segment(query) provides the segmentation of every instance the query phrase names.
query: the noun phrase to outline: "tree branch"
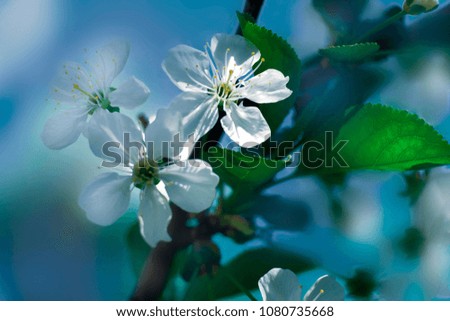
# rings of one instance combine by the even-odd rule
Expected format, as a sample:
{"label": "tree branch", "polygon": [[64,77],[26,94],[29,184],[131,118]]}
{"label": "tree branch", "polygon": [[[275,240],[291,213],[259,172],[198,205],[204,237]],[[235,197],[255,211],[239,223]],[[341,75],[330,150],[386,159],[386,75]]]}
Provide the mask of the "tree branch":
{"label": "tree branch", "polygon": [[[134,292],[130,298],[132,300],[159,300],[165,287],[172,262],[175,255],[178,251],[185,248],[197,240],[204,240],[209,239],[215,234],[221,231],[221,227],[216,217],[198,214],[199,224],[196,228],[189,228],[185,225],[190,214],[172,204],[172,219],[168,227],[168,231],[172,238],[172,242],[160,242],[151,253],[145,264],[139,280]],[[262,7],[264,0],[247,0],[244,8],[244,12],[251,15],[256,21]],[[218,121],[216,125],[207,135],[207,141],[219,141],[222,135],[223,130]],[[237,34],[240,34],[240,29],[238,28]]]}
{"label": "tree branch", "polygon": [[144,267],[134,293],[130,299],[133,300],[157,300],[160,296],[165,286],[167,279],[167,275],[171,265],[173,258],[177,251],[189,245],[192,241],[192,236],[189,230],[186,226],[188,215],[179,208],[175,206],[172,206],[172,218],[168,228],[168,231],[172,238],[172,242],[159,242],[145,263]]}
{"label": "tree branch", "polygon": [[[256,21],[260,13],[264,0],[247,0],[245,4],[245,6],[243,12],[248,14],[253,17],[255,21]],[[237,35],[242,35],[242,31],[238,25],[236,32]]]}

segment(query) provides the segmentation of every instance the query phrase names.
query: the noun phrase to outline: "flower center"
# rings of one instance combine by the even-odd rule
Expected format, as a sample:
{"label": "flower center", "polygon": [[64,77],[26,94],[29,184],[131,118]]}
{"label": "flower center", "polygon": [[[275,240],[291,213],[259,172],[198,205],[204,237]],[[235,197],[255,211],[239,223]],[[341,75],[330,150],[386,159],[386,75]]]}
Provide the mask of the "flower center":
{"label": "flower center", "polygon": [[[110,102],[106,96],[102,91],[90,93],[83,89],[76,83],[74,83],[73,86],[73,90],[76,90],[88,97],[89,104],[92,108],[90,112],[91,115],[94,112],[97,107],[113,112],[119,111],[119,107],[113,107]],[[113,88],[110,90],[114,90]]]}
{"label": "flower center", "polygon": [[236,85],[232,80],[232,76],[234,72],[234,70],[229,70],[228,77],[224,80],[226,81],[219,82],[213,87],[213,91],[214,91],[213,95],[215,95],[218,100],[220,105],[226,105],[227,100],[235,100],[235,97],[233,97],[233,90],[235,89]]}
{"label": "flower center", "polygon": [[216,93],[218,97],[220,97],[221,100],[225,100],[230,97],[231,94],[233,90],[232,85],[231,87],[229,83],[222,83],[216,87]]}
{"label": "flower center", "polygon": [[153,160],[146,158],[141,158],[133,167],[132,180],[134,184],[137,188],[142,189],[147,185],[154,184],[155,185],[159,183],[158,172],[158,163]]}

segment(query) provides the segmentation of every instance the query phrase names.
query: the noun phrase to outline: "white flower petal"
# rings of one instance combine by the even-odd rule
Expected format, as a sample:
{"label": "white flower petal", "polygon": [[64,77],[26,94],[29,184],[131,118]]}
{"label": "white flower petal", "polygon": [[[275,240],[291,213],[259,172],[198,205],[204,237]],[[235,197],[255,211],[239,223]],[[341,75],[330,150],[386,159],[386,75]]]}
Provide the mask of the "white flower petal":
{"label": "white flower petal", "polygon": [[[182,134],[182,118],[181,113],[166,109],[159,109],[155,120],[148,125],[145,132],[145,142],[148,148],[147,155],[154,160],[158,160],[164,157],[171,159],[173,159],[181,153],[183,147],[181,144],[183,139]],[[178,142],[180,142],[180,146],[176,146]]]}
{"label": "white flower petal", "polygon": [[213,173],[212,169],[206,162],[199,160],[191,160],[184,162],[180,162],[166,167],[160,171],[159,176],[164,183],[166,189],[171,201],[187,212],[198,213],[210,207],[215,197],[216,191],[216,187],[219,181],[219,177]]}
{"label": "white flower petal", "polygon": [[[114,157],[111,152],[115,153],[116,156],[120,158],[120,163],[127,165],[137,161],[139,151],[143,148],[143,135],[132,119],[120,113],[114,113],[98,108],[94,113],[89,123],[85,134],[88,139],[91,150],[96,156],[106,160],[112,162]],[[114,161],[115,166],[119,165],[117,161]]]}
{"label": "white flower petal", "polygon": [[263,116],[260,110],[256,107],[246,107],[241,104],[238,107],[235,103],[231,103],[225,110],[227,115],[222,118],[221,121],[222,126],[226,134],[234,141],[241,146],[249,148],[257,145],[267,140],[271,134],[270,128]]}
{"label": "white flower petal", "polygon": [[180,89],[184,91],[197,92],[206,92],[206,87],[212,87],[212,86],[209,68],[209,62],[207,58],[206,53],[185,45],[178,45],[170,50],[169,54],[162,64],[163,69],[174,84]]}
{"label": "white flower petal", "polygon": [[41,137],[42,140],[47,147],[53,149],[61,149],[75,142],[78,138],[85,127],[88,113],[88,109],[84,108],[74,108],[72,109],[62,110],[51,117],[45,124]]}
{"label": "white flower petal", "polygon": [[131,192],[130,191],[130,186],[132,182],[131,176],[121,176],[114,172],[109,173],[104,173],[98,176],[86,186],[80,195],[78,202],[81,208],[86,211],[88,219],[97,224],[105,226],[114,223],[119,217],[125,213],[129,205]]}
{"label": "white flower petal", "polygon": [[160,192],[153,186],[147,186],[141,193],[141,199],[139,211],[139,217],[142,236],[151,247],[155,247],[159,241],[170,241],[171,237],[168,233],[167,228],[171,218],[172,213],[168,202]]}
{"label": "white flower petal", "polygon": [[92,77],[91,73],[88,72],[83,65],[73,62],[67,62],[63,65],[63,69],[55,82],[55,85],[51,94],[53,99],[58,103],[73,105],[83,105],[87,106],[89,98],[87,95],[78,90],[74,86],[76,85],[85,92],[92,93],[97,87],[97,85]]}
{"label": "white flower petal", "polygon": [[297,276],[291,271],[287,269],[273,268],[262,277],[259,279],[258,284],[262,297],[264,301],[299,301],[301,294],[301,288],[298,281]]}
{"label": "white flower petal", "polygon": [[141,81],[134,77],[131,77],[117,88],[117,89],[110,93],[108,97],[112,106],[116,106],[131,109],[141,105],[146,101],[150,93],[150,91],[146,85]]}
{"label": "white flower petal", "polygon": [[187,139],[192,134],[194,142],[198,140],[212,129],[217,122],[218,118],[218,112],[217,103],[214,98],[204,94],[196,93],[182,93],[175,98],[171,103],[168,110],[179,112],[183,118],[183,139]]}
{"label": "white flower petal", "polygon": [[96,51],[92,62],[90,62],[92,68],[99,83],[101,89],[105,92],[109,89],[113,80],[118,76],[123,69],[125,65],[129,55],[129,45],[127,42],[119,41],[115,41],[104,46],[100,48]]}
{"label": "white flower petal", "polygon": [[323,275],[325,276],[320,277],[307,292],[304,297],[304,301],[344,301],[345,293],[344,289],[334,278],[327,275]]}
{"label": "white flower petal", "polygon": [[273,69],[269,69],[249,79],[245,85],[245,86],[240,89],[242,95],[248,99],[258,103],[272,103],[280,101],[289,97],[293,92],[285,86],[289,82],[289,77],[283,75],[280,71]]}
{"label": "white flower petal", "polygon": [[[215,34],[211,40],[211,51],[218,69],[221,70],[230,65],[230,58],[234,57],[233,60],[238,66],[242,65],[249,70],[253,64],[259,60],[260,56],[259,50],[249,41],[243,37],[238,35],[220,34]],[[224,60],[226,56],[228,60]]]}

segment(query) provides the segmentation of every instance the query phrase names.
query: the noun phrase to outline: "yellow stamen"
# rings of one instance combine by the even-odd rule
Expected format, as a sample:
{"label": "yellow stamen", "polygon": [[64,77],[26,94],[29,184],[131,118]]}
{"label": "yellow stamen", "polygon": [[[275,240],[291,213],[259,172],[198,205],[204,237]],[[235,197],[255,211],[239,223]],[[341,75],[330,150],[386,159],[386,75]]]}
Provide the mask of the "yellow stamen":
{"label": "yellow stamen", "polygon": [[229,74],[227,79],[226,82],[227,83],[230,81],[232,74],[233,76],[234,70],[229,70]]}
{"label": "yellow stamen", "polygon": [[322,289],[321,288],[319,292],[313,300],[313,301],[317,301],[320,296],[324,293],[326,292]]}
{"label": "yellow stamen", "polygon": [[98,98],[98,96],[95,96],[95,97],[89,93],[82,89],[80,87],[78,84],[74,83],[73,86],[74,89],[79,91],[84,94],[90,98],[91,98],[95,100],[99,99]]}

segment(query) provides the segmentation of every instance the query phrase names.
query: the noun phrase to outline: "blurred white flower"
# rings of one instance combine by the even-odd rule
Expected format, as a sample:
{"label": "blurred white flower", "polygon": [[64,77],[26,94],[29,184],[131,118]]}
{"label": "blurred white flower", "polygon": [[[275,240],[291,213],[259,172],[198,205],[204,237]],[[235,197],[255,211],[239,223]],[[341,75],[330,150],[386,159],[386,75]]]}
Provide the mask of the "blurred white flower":
{"label": "blurred white flower", "polygon": [[[86,127],[95,119],[97,124],[101,120],[107,120],[116,117],[116,113],[121,107],[131,109],[144,103],[147,99],[150,91],[144,83],[133,76],[117,87],[112,87],[113,81],[123,69],[128,58],[129,50],[128,44],[123,42],[114,42],[97,50],[93,61],[85,61],[84,64],[72,63],[65,64],[63,72],[57,84],[53,89],[52,94],[58,105],[62,104],[75,107],[69,109],[65,109],[59,112],[49,119],[45,125],[41,137],[45,145],[52,149],[61,149],[75,142]],[[103,113],[111,113],[110,117],[104,117]],[[91,121],[87,122],[90,114]],[[108,126],[104,122],[101,126]]]}
{"label": "blurred white flower", "polygon": [[427,182],[414,208],[414,216],[416,227],[420,228],[427,240],[435,242],[444,242],[450,245],[450,170],[446,168],[436,168],[431,171],[427,179]]}
{"label": "blurred white flower", "polygon": [[407,13],[413,15],[421,14],[422,13],[431,11],[437,8],[439,4],[439,0],[405,0],[403,4],[403,10]]}
{"label": "blurred white flower", "polygon": [[[123,171],[122,176],[115,172],[101,174],[86,186],[79,198],[79,204],[86,212],[89,219],[98,225],[109,225],[113,223],[127,211],[130,201],[131,191],[135,187],[141,190],[140,195],[139,219],[141,228],[141,234],[148,244],[153,247],[160,241],[171,241],[167,228],[172,214],[166,194],[172,202],[187,212],[197,213],[206,209],[210,206],[215,196],[215,189],[218,183],[219,179],[208,164],[202,160],[172,161],[181,151],[173,153],[172,148],[164,148],[165,144],[173,141],[175,135],[180,133],[181,121],[181,116],[165,109],[160,109],[155,120],[145,130],[146,141],[143,134],[129,118],[120,114],[106,127],[102,127],[103,119],[92,119],[93,126],[89,128],[89,135],[92,144],[91,148],[96,151],[96,155],[108,160],[108,156],[101,153],[101,147],[110,142],[119,143],[121,153],[121,163]],[[123,140],[124,134],[129,134],[131,144],[140,143],[140,149],[135,145],[127,151]]]}
{"label": "blurred white flower", "polygon": [[[230,138],[241,146],[252,147],[265,141],[270,137],[271,131],[260,110],[256,107],[248,107],[237,103],[245,98],[257,103],[272,103],[280,101],[290,96],[292,92],[286,86],[290,77],[285,77],[280,71],[273,69],[266,70],[255,76],[256,71],[264,62],[264,58],[260,58],[260,53],[256,47],[243,37],[235,35],[216,34],[211,40],[211,44],[206,46],[204,52],[185,45],[180,45],[173,48],[162,64],[164,70],[175,85],[184,92],[173,101],[170,108],[180,112],[185,118],[183,124],[190,134],[194,134],[194,138],[198,139],[208,132],[216,124],[219,114],[218,109],[222,107],[226,114],[221,120],[221,124],[225,132]],[[255,68],[251,67],[259,60],[259,64]]]}
{"label": "blurred white flower", "polygon": [[[259,279],[258,284],[262,297],[264,301],[296,301],[300,300],[302,289],[295,274],[291,270],[278,268],[273,268],[262,277]],[[333,278],[325,274],[324,276],[320,277],[306,293],[303,299],[306,301],[343,301],[345,296],[343,287]]]}
{"label": "blurred white flower", "polygon": [[[441,293],[446,295],[450,293],[450,211],[450,170],[445,168],[436,168],[431,170],[424,187],[412,210],[413,215],[412,220],[414,234],[416,239],[418,258],[409,258],[399,266],[399,257],[395,258],[395,253],[391,253],[391,270],[381,283],[381,295],[383,299],[394,300],[403,300],[416,285],[415,299],[423,299],[428,300],[438,297]],[[408,266],[407,271],[403,266]]]}
{"label": "blurred white flower", "polygon": [[341,222],[342,230],[349,239],[361,243],[372,244],[376,243],[381,231],[383,220],[383,206],[381,202],[380,189],[383,184],[391,174],[381,173],[353,173],[348,175],[346,179],[346,183],[339,192],[339,197],[342,206],[343,218]]}
{"label": "blurred white flower", "polygon": [[450,205],[450,170],[446,168],[437,168],[432,170],[428,177],[427,182],[413,210],[415,227],[419,229],[422,233],[424,238],[424,243],[422,251],[420,269],[420,278],[423,282],[424,291],[434,297],[441,290],[450,291],[449,280],[450,282]]}
{"label": "blurred white flower", "polygon": [[311,0],[305,1],[296,1],[292,8],[293,15],[291,15],[292,33],[289,39],[291,44],[296,50],[301,59],[306,59],[315,54],[316,54],[319,49],[327,47],[329,45],[331,37],[329,29],[321,17],[321,15],[314,8]]}

